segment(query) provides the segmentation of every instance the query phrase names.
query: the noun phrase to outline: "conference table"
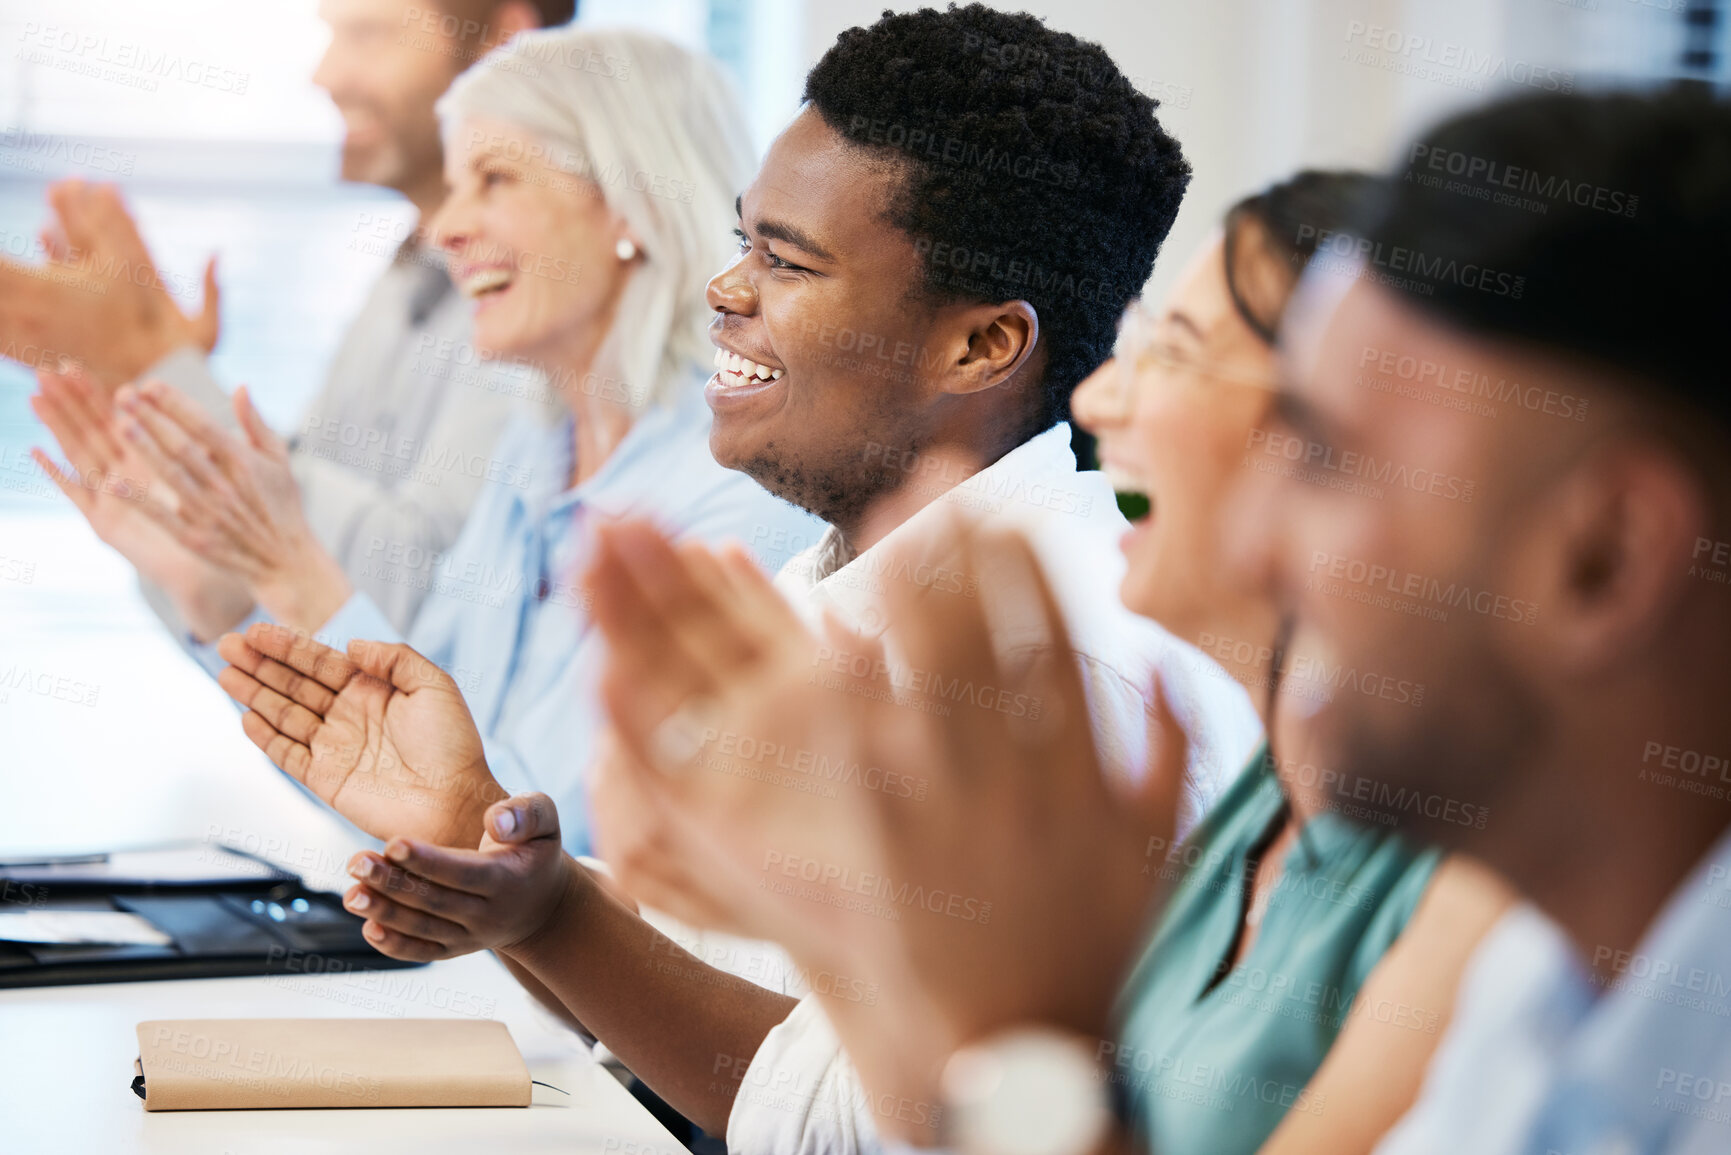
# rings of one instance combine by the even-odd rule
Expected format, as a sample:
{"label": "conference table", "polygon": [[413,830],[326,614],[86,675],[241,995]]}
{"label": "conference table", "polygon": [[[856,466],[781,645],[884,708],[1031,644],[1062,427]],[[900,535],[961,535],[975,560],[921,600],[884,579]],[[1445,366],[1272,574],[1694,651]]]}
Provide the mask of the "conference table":
{"label": "conference table", "polygon": [[[413,1151],[420,1155],[490,1151],[574,1155],[687,1155],[686,1151],[564,1027],[531,1001],[497,961],[484,953],[413,969],[378,971],[366,976],[289,975],[0,990],[0,1150],[9,1155],[123,1155],[251,1155]],[[370,1017],[438,1018],[471,1015],[504,1021],[537,1081],[529,1108],[197,1111],[147,1111],[130,1087],[137,1052],[136,1023],[146,1020],[191,1018]]]}
{"label": "conference table", "polygon": [[[358,973],[282,975],[0,990],[0,1152],[4,1155],[217,1155],[417,1152],[604,1153],[608,1155],[686,1155],[685,1148],[643,1109],[572,1031],[533,1001],[491,955],[479,954],[422,967]],[[78,684],[79,694],[32,694],[35,678],[9,678],[10,693],[0,694],[0,856],[90,852],[183,842],[234,846],[295,872],[316,889],[340,891],[349,883],[343,866],[366,840],[269,765],[243,736],[234,707],[145,611],[130,589],[131,574],[81,528],[47,517],[9,522],[9,553],[34,559],[35,582],[0,592],[0,668],[48,673],[47,686]],[[538,1085],[529,1108],[146,1112],[132,1088],[139,1022],[158,1018],[297,1017],[496,1018],[508,1027]]]}

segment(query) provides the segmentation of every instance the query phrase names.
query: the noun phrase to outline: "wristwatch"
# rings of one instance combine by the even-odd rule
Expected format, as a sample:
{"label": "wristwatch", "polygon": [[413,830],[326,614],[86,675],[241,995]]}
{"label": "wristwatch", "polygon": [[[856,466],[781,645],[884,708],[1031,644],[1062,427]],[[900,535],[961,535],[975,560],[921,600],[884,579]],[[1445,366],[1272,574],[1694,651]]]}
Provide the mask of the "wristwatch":
{"label": "wristwatch", "polygon": [[1087,1155],[1099,1145],[1113,1118],[1106,1074],[1095,1059],[1096,1046],[1080,1036],[1045,1027],[1023,1027],[1000,1032],[954,1051],[942,1072],[941,1089],[945,1107],[946,1145],[963,1155]]}

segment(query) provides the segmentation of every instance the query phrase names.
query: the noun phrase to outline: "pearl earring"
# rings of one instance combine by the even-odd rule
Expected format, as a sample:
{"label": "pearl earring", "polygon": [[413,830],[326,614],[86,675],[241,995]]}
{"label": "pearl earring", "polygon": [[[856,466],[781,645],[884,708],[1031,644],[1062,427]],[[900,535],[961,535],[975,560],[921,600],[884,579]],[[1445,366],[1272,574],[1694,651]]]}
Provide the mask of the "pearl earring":
{"label": "pearl earring", "polygon": [[628,237],[621,237],[617,242],[615,248],[616,255],[621,262],[629,262],[635,259],[638,254],[637,245]]}

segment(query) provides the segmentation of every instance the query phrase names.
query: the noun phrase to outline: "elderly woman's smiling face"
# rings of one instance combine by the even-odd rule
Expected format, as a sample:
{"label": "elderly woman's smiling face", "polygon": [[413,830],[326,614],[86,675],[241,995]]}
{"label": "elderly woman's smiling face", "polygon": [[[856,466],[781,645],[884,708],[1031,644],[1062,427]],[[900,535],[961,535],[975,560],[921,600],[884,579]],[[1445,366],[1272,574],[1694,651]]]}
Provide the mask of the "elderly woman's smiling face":
{"label": "elderly woman's smiling face", "polygon": [[451,193],[429,228],[434,243],[446,253],[452,281],[475,305],[475,343],[484,354],[531,358],[550,368],[587,359],[605,332],[633,263],[621,259],[615,249],[629,233],[623,219],[608,205],[598,185],[582,175],[581,157],[546,145],[524,129],[494,118],[468,117],[449,134],[446,167]]}

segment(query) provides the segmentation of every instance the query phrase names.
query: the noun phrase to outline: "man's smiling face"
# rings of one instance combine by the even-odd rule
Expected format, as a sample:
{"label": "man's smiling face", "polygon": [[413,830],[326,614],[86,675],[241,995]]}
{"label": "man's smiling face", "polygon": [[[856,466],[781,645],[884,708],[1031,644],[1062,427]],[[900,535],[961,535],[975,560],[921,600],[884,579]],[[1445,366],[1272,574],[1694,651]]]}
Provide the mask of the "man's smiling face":
{"label": "man's smiling face", "polygon": [[[884,217],[902,179],[897,167],[848,142],[808,107],[772,145],[756,178],[740,199],[741,254],[708,285],[708,301],[717,312],[709,331],[726,362],[706,388],[714,417],[710,446],[719,463],[747,473],[772,492],[837,524],[854,523],[871,501],[903,480],[899,471],[885,465],[927,445],[941,409],[943,367],[966,355],[966,334],[945,323],[944,310],[924,305],[916,287],[920,266],[913,239]],[[729,352],[762,368],[747,379]]]}

